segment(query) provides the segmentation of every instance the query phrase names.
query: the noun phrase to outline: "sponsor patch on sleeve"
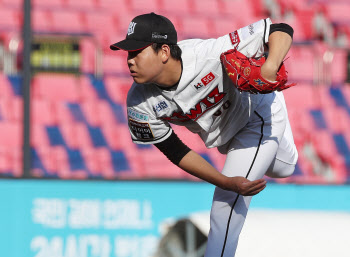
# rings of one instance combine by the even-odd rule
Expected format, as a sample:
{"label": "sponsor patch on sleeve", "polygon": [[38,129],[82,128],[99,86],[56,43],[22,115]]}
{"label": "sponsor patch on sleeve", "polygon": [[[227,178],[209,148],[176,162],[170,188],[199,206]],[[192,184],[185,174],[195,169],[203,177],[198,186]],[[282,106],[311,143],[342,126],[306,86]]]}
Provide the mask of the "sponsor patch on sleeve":
{"label": "sponsor patch on sleeve", "polygon": [[128,117],[134,120],[141,121],[148,121],[149,119],[149,118],[148,114],[145,114],[137,111],[131,108],[129,108],[127,109],[128,113]]}
{"label": "sponsor patch on sleeve", "polygon": [[147,140],[154,139],[154,136],[149,124],[150,123],[145,122],[141,122],[133,120],[130,117],[128,121],[130,130],[135,137],[142,140]]}
{"label": "sponsor patch on sleeve", "polygon": [[232,44],[235,45],[239,43],[240,41],[240,39],[237,31],[233,31],[235,32],[232,32],[229,34],[231,41]]}

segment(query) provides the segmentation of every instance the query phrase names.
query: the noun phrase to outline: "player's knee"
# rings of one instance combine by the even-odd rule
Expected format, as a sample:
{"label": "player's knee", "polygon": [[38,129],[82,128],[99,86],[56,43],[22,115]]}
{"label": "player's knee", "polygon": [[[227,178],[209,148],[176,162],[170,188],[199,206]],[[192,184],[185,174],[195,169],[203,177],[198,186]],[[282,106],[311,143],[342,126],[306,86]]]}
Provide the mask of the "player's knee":
{"label": "player's knee", "polygon": [[272,166],[269,169],[266,173],[265,175],[272,178],[285,178],[291,176],[294,172],[296,164],[291,164],[285,163],[276,159]]}

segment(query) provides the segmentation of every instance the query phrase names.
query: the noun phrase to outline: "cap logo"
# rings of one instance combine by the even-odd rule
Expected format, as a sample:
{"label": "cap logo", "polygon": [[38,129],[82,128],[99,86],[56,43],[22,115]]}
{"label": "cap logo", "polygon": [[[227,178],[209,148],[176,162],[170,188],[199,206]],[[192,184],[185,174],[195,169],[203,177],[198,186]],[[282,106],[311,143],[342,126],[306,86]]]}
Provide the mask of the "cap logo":
{"label": "cap logo", "polygon": [[129,25],[127,34],[128,36],[134,33],[135,27],[137,23],[133,22],[132,21]]}
{"label": "cap logo", "polygon": [[168,37],[166,34],[162,34],[155,32],[153,32],[152,35],[152,39],[162,39],[167,40],[167,36]]}

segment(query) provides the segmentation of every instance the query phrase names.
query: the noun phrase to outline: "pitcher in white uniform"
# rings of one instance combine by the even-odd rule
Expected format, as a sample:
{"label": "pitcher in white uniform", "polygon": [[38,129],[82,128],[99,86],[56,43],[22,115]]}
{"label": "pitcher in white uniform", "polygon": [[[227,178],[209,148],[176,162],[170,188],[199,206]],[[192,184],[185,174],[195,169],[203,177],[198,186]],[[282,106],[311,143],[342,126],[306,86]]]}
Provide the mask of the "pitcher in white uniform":
{"label": "pitcher in white uniform", "polygon": [[[230,49],[235,48],[248,57],[259,57],[268,51],[268,57],[261,69],[262,76],[271,81],[275,80],[277,71],[292,44],[293,29],[285,23],[272,24],[269,18],[261,20],[216,39],[191,39],[177,42],[177,33],[172,23],[166,17],[152,13],[136,16],[130,23],[125,40],[111,45],[111,49],[128,51],[127,63],[134,82],[128,94],[127,103],[129,129],[133,141],[138,144],[153,144],[165,154],[169,160],[187,172],[216,186],[211,211],[211,225],[205,257],[231,257],[235,255],[238,240],[252,197],[266,187],[265,175],[276,178],[289,176],[293,173],[298,156],[289,122],[284,98],[282,92],[274,92],[267,94],[253,94],[238,91],[224,70],[220,61],[220,54]],[[189,148],[179,139],[171,128],[170,123],[184,126],[194,133],[198,134],[208,148],[217,147],[219,151],[227,156],[223,170],[219,172],[199,155]]]}

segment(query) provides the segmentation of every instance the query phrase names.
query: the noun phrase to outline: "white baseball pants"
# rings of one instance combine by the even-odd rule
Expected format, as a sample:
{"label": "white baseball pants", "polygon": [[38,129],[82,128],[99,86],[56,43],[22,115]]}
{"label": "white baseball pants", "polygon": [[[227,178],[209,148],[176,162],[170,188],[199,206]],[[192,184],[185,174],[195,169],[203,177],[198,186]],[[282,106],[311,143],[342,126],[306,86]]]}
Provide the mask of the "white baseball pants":
{"label": "white baseball pants", "polygon": [[[251,116],[249,123],[235,135],[233,139],[219,150],[228,153],[222,173],[227,176],[243,176],[250,180],[254,180],[262,178],[265,174],[272,177],[285,177],[289,176],[293,173],[298,155],[294,143],[291,129],[289,123],[284,100],[282,93],[271,94],[266,95],[265,99]],[[210,218],[210,229],[205,257],[234,257],[240,233],[246,217],[252,196],[242,196],[230,191],[227,191],[217,187],[214,194]]]}

